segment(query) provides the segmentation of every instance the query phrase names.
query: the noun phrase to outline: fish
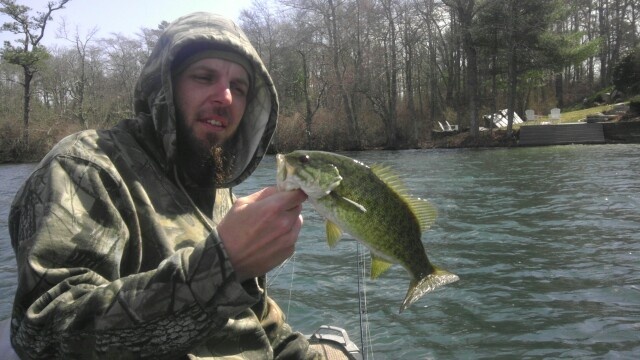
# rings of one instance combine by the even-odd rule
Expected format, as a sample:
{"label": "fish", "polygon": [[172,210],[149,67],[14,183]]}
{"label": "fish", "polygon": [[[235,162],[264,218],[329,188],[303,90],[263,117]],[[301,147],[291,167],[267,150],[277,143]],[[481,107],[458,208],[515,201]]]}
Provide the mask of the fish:
{"label": "fish", "polygon": [[277,171],[276,177],[278,190],[283,191],[301,189],[307,196],[314,209],[325,218],[328,246],[334,248],[345,232],[370,249],[371,260],[370,277],[376,279],[394,264],[400,264],[411,276],[409,287],[400,308],[399,313],[427,293],[439,287],[460,280],[457,275],[433,265],[429,260],[421,239],[422,233],[430,227],[436,219],[437,211],[428,201],[411,196],[402,181],[390,167],[377,164],[369,166],[353,158],[330,152],[306,150],[296,150],[289,153],[276,155]]}

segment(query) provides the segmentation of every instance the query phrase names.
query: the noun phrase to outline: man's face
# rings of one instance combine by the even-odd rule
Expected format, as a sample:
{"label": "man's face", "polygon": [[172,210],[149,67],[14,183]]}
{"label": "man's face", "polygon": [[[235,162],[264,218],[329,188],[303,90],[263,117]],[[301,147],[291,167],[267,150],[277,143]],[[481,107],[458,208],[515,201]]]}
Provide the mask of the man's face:
{"label": "man's face", "polygon": [[217,58],[205,58],[192,64],[174,78],[174,96],[177,118],[178,157],[179,161],[178,165],[185,170],[190,178],[203,186],[214,179],[210,178],[216,170],[212,153],[221,153],[214,150],[223,147],[224,143],[233,136],[238,128],[246,107],[249,88],[249,77],[245,69],[237,63]]}

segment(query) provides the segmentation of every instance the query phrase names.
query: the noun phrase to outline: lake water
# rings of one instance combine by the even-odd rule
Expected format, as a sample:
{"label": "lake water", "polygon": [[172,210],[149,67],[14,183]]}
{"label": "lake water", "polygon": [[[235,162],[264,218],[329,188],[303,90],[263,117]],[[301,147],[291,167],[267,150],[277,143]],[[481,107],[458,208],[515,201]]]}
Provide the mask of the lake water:
{"label": "lake water", "polygon": [[[370,359],[536,359],[541,358],[640,359],[640,145],[593,145],[528,148],[473,150],[374,151],[345,154],[367,163],[384,163],[394,168],[414,195],[431,201],[440,212],[436,223],[422,237],[431,261],[459,275],[461,280],[425,296],[399,315],[398,310],[408,286],[408,274],[397,265],[379,278],[365,281],[368,326],[371,345],[364,344]],[[332,250],[326,245],[323,220],[307,205],[304,212],[305,221],[295,256],[270,276],[270,293],[287,313],[293,328],[308,334],[324,323],[345,327],[355,343],[361,347],[358,287],[358,260],[356,242],[347,237]],[[0,174],[0,320],[9,317],[16,280],[15,264],[6,227],[9,204],[22,180],[34,165],[2,165]],[[239,196],[275,183],[275,158],[267,157],[252,177],[235,190]]]}

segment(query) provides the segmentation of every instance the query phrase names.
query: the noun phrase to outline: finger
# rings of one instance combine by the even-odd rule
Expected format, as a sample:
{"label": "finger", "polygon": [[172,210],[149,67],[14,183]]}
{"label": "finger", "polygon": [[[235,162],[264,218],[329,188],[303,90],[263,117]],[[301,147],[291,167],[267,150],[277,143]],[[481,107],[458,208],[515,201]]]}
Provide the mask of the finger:
{"label": "finger", "polygon": [[267,187],[260,190],[250,195],[249,195],[245,197],[253,201],[258,201],[266,198],[269,197],[278,192],[277,188],[273,186],[269,187]]}
{"label": "finger", "polygon": [[303,219],[301,215],[298,215],[287,232],[281,235],[281,237],[283,240],[283,244],[284,248],[290,252],[287,257],[291,255],[295,250],[295,246],[299,238],[299,234],[301,230],[303,223]]}
{"label": "finger", "polygon": [[279,209],[287,212],[299,214],[302,210],[302,204],[307,198],[306,194],[301,191],[292,191],[285,194],[280,193],[278,194],[274,194],[273,199],[276,203]]}

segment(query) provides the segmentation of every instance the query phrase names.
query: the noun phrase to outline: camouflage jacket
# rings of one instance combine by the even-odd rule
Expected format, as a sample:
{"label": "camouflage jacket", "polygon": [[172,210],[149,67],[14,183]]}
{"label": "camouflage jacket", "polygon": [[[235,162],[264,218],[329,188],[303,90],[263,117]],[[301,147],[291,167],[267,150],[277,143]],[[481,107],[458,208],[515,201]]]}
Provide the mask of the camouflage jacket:
{"label": "camouflage jacket", "polygon": [[[63,359],[90,359],[94,358],[137,359],[227,358],[240,359],[300,358],[310,357],[307,340],[289,328],[280,309],[266,294],[262,278],[238,283],[215,227],[234,202],[231,187],[245,179],[261,160],[275,128],[278,102],[273,84],[261,61],[240,30],[230,22],[209,14],[197,13],[179,19],[167,28],[145,67],[136,88],[136,119],[125,120],[110,130],[81,132],[63,139],[40,163],[15,197],[9,217],[10,235],[17,259],[19,278],[11,324],[12,344],[22,358]],[[174,164],[175,124],[171,93],[170,62],[182,45],[196,40],[229,47],[251,59],[256,75],[254,101],[247,108],[236,138],[238,159],[229,179],[216,190],[213,214],[202,214],[176,177]]]}

